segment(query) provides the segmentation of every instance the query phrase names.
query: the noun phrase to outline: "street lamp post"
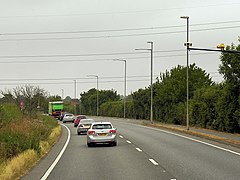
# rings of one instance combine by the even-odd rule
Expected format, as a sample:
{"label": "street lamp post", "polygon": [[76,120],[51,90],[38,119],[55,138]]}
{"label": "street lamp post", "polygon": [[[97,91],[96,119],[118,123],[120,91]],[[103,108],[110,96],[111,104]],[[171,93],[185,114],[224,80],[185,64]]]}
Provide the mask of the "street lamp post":
{"label": "street lamp post", "polygon": [[152,46],[151,47],[150,49],[134,49],[137,50],[146,50],[150,51],[151,55],[151,87],[150,85],[151,91],[151,95],[150,100],[151,98],[150,102],[151,100],[150,105],[150,120],[152,124],[153,122],[153,42],[146,42],[148,43]]}
{"label": "street lamp post", "polygon": [[97,103],[96,107],[97,111],[96,114],[98,117],[99,111],[99,101],[98,88],[98,80],[99,76],[95,75],[86,75],[89,77],[95,77],[97,81],[97,94],[96,92],[97,96],[96,94],[97,98],[96,103]]}
{"label": "street lamp post", "polygon": [[62,101],[64,98],[64,89],[61,89],[62,93]]}
{"label": "street lamp post", "polygon": [[74,97],[76,100],[76,90],[77,92],[76,87],[77,87],[76,84],[76,80],[74,80]]}
{"label": "street lamp post", "polygon": [[187,130],[189,130],[189,81],[188,83],[189,79],[189,73],[188,75],[189,71],[188,73],[189,69],[189,46],[190,46],[193,44],[189,42],[189,17],[187,16],[182,16],[179,18],[186,19],[187,21],[187,40],[185,44],[184,42],[184,46],[186,46],[187,60],[187,68],[186,77],[187,81],[186,79],[187,91],[187,107],[186,122]]}
{"label": "street lamp post", "polygon": [[123,111],[123,116],[125,119],[126,115],[126,68],[127,68],[126,64],[126,60],[122,59],[114,59],[114,61],[120,61],[124,62],[124,111],[123,109],[124,113]]}

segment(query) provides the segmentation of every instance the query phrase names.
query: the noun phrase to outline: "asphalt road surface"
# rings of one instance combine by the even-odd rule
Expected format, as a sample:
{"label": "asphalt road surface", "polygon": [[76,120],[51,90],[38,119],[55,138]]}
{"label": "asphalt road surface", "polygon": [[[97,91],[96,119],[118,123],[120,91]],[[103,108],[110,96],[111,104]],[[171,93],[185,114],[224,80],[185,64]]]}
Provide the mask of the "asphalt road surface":
{"label": "asphalt road surface", "polygon": [[[230,147],[201,139],[157,129],[146,127],[120,120],[112,119],[107,118],[107,121],[111,121],[118,132],[118,145],[114,147],[107,145],[98,145],[95,147],[88,148],[86,142],[86,135],[77,135],[76,130],[71,122],[65,124],[70,130],[63,126],[63,133],[59,142],[54,146],[53,150],[30,171],[25,177],[21,178],[25,180],[32,179],[42,179],[54,180],[58,179],[71,180],[81,179],[82,180],[93,180],[97,179],[104,180],[112,179],[121,180],[143,180],[147,179],[152,180],[187,180],[212,180],[231,179],[240,180],[240,150],[236,148]],[[58,156],[60,151],[62,154],[57,163],[46,173],[46,172]],[[68,132],[70,135],[70,140],[68,137]],[[65,151],[61,151],[66,146]],[[100,120],[106,121],[105,118]]]}

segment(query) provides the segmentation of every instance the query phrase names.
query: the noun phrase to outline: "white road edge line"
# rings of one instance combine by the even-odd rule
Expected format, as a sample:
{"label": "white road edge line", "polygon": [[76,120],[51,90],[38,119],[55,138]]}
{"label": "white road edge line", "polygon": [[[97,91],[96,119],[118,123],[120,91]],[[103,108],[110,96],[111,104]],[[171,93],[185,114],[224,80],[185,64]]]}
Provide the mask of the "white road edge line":
{"label": "white road edge line", "polygon": [[136,148],[137,151],[141,152],[143,151],[139,148]]}
{"label": "white road edge line", "polygon": [[60,159],[66,149],[66,147],[67,147],[70,140],[70,132],[69,128],[65,125],[61,124],[63,126],[67,129],[68,133],[68,137],[64,146],[59,154],[52,164],[46,172],[42,177],[41,180],[46,180],[56,165]]}
{"label": "white road edge line", "polygon": [[131,144],[131,141],[127,140],[126,142],[130,144]]}
{"label": "white road edge line", "polygon": [[150,127],[146,127],[138,125],[135,126],[142,127],[155,130],[170,134],[180,137],[193,141],[203,144],[219,149],[233,154],[240,156],[240,153],[224,148],[223,148],[219,146],[215,145],[199,140],[192,138],[182,135],[167,131],[159,129],[152,128]]}
{"label": "white road edge line", "polygon": [[159,165],[155,160],[151,159],[148,160],[154,165],[157,166]]}

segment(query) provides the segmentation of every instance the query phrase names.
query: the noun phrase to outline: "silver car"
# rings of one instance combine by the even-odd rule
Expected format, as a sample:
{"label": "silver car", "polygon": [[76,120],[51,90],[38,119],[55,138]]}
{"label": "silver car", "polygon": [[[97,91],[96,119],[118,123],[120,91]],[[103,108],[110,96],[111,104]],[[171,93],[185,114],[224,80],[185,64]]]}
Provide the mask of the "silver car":
{"label": "silver car", "polygon": [[69,122],[73,122],[74,121],[74,117],[76,117],[72,114],[65,114],[62,121],[64,122],[62,123]]}
{"label": "silver car", "polygon": [[111,123],[112,122],[95,122],[94,124],[93,122],[90,128],[87,132],[87,143],[88,147],[90,147],[95,144],[98,143],[108,143],[114,145],[112,146],[116,146],[117,144],[117,131],[115,127],[114,129]]}
{"label": "silver car", "polygon": [[94,120],[92,119],[81,119],[80,122],[77,127],[77,133],[78,135],[83,134],[87,134],[88,129],[90,128],[92,123],[94,123]]}

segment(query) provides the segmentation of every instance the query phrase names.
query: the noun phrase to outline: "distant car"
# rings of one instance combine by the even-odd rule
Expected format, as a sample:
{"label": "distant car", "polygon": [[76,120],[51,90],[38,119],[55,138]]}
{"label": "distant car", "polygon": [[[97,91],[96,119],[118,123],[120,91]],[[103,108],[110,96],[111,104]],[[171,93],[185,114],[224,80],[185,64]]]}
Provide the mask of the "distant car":
{"label": "distant car", "polygon": [[63,121],[63,123],[69,122],[73,122],[74,116],[75,115],[71,114],[67,113],[69,114],[65,114],[62,121]]}
{"label": "distant car", "polygon": [[81,120],[77,127],[77,133],[78,135],[83,134],[87,134],[88,129],[91,127],[92,123],[94,123],[94,120],[92,119],[81,119]]}
{"label": "distant car", "polygon": [[112,122],[95,122],[94,124],[93,122],[90,128],[87,132],[87,143],[88,147],[90,147],[97,143],[108,143],[114,145],[112,146],[116,146],[117,144],[117,131],[115,127],[114,129],[111,123]]}
{"label": "distant car", "polygon": [[60,116],[60,119],[58,120],[62,121],[65,114],[70,114],[66,112],[62,112]]}
{"label": "distant car", "polygon": [[77,127],[79,123],[81,120],[82,119],[86,119],[86,116],[82,115],[79,115],[75,117],[74,122],[74,127]]}

